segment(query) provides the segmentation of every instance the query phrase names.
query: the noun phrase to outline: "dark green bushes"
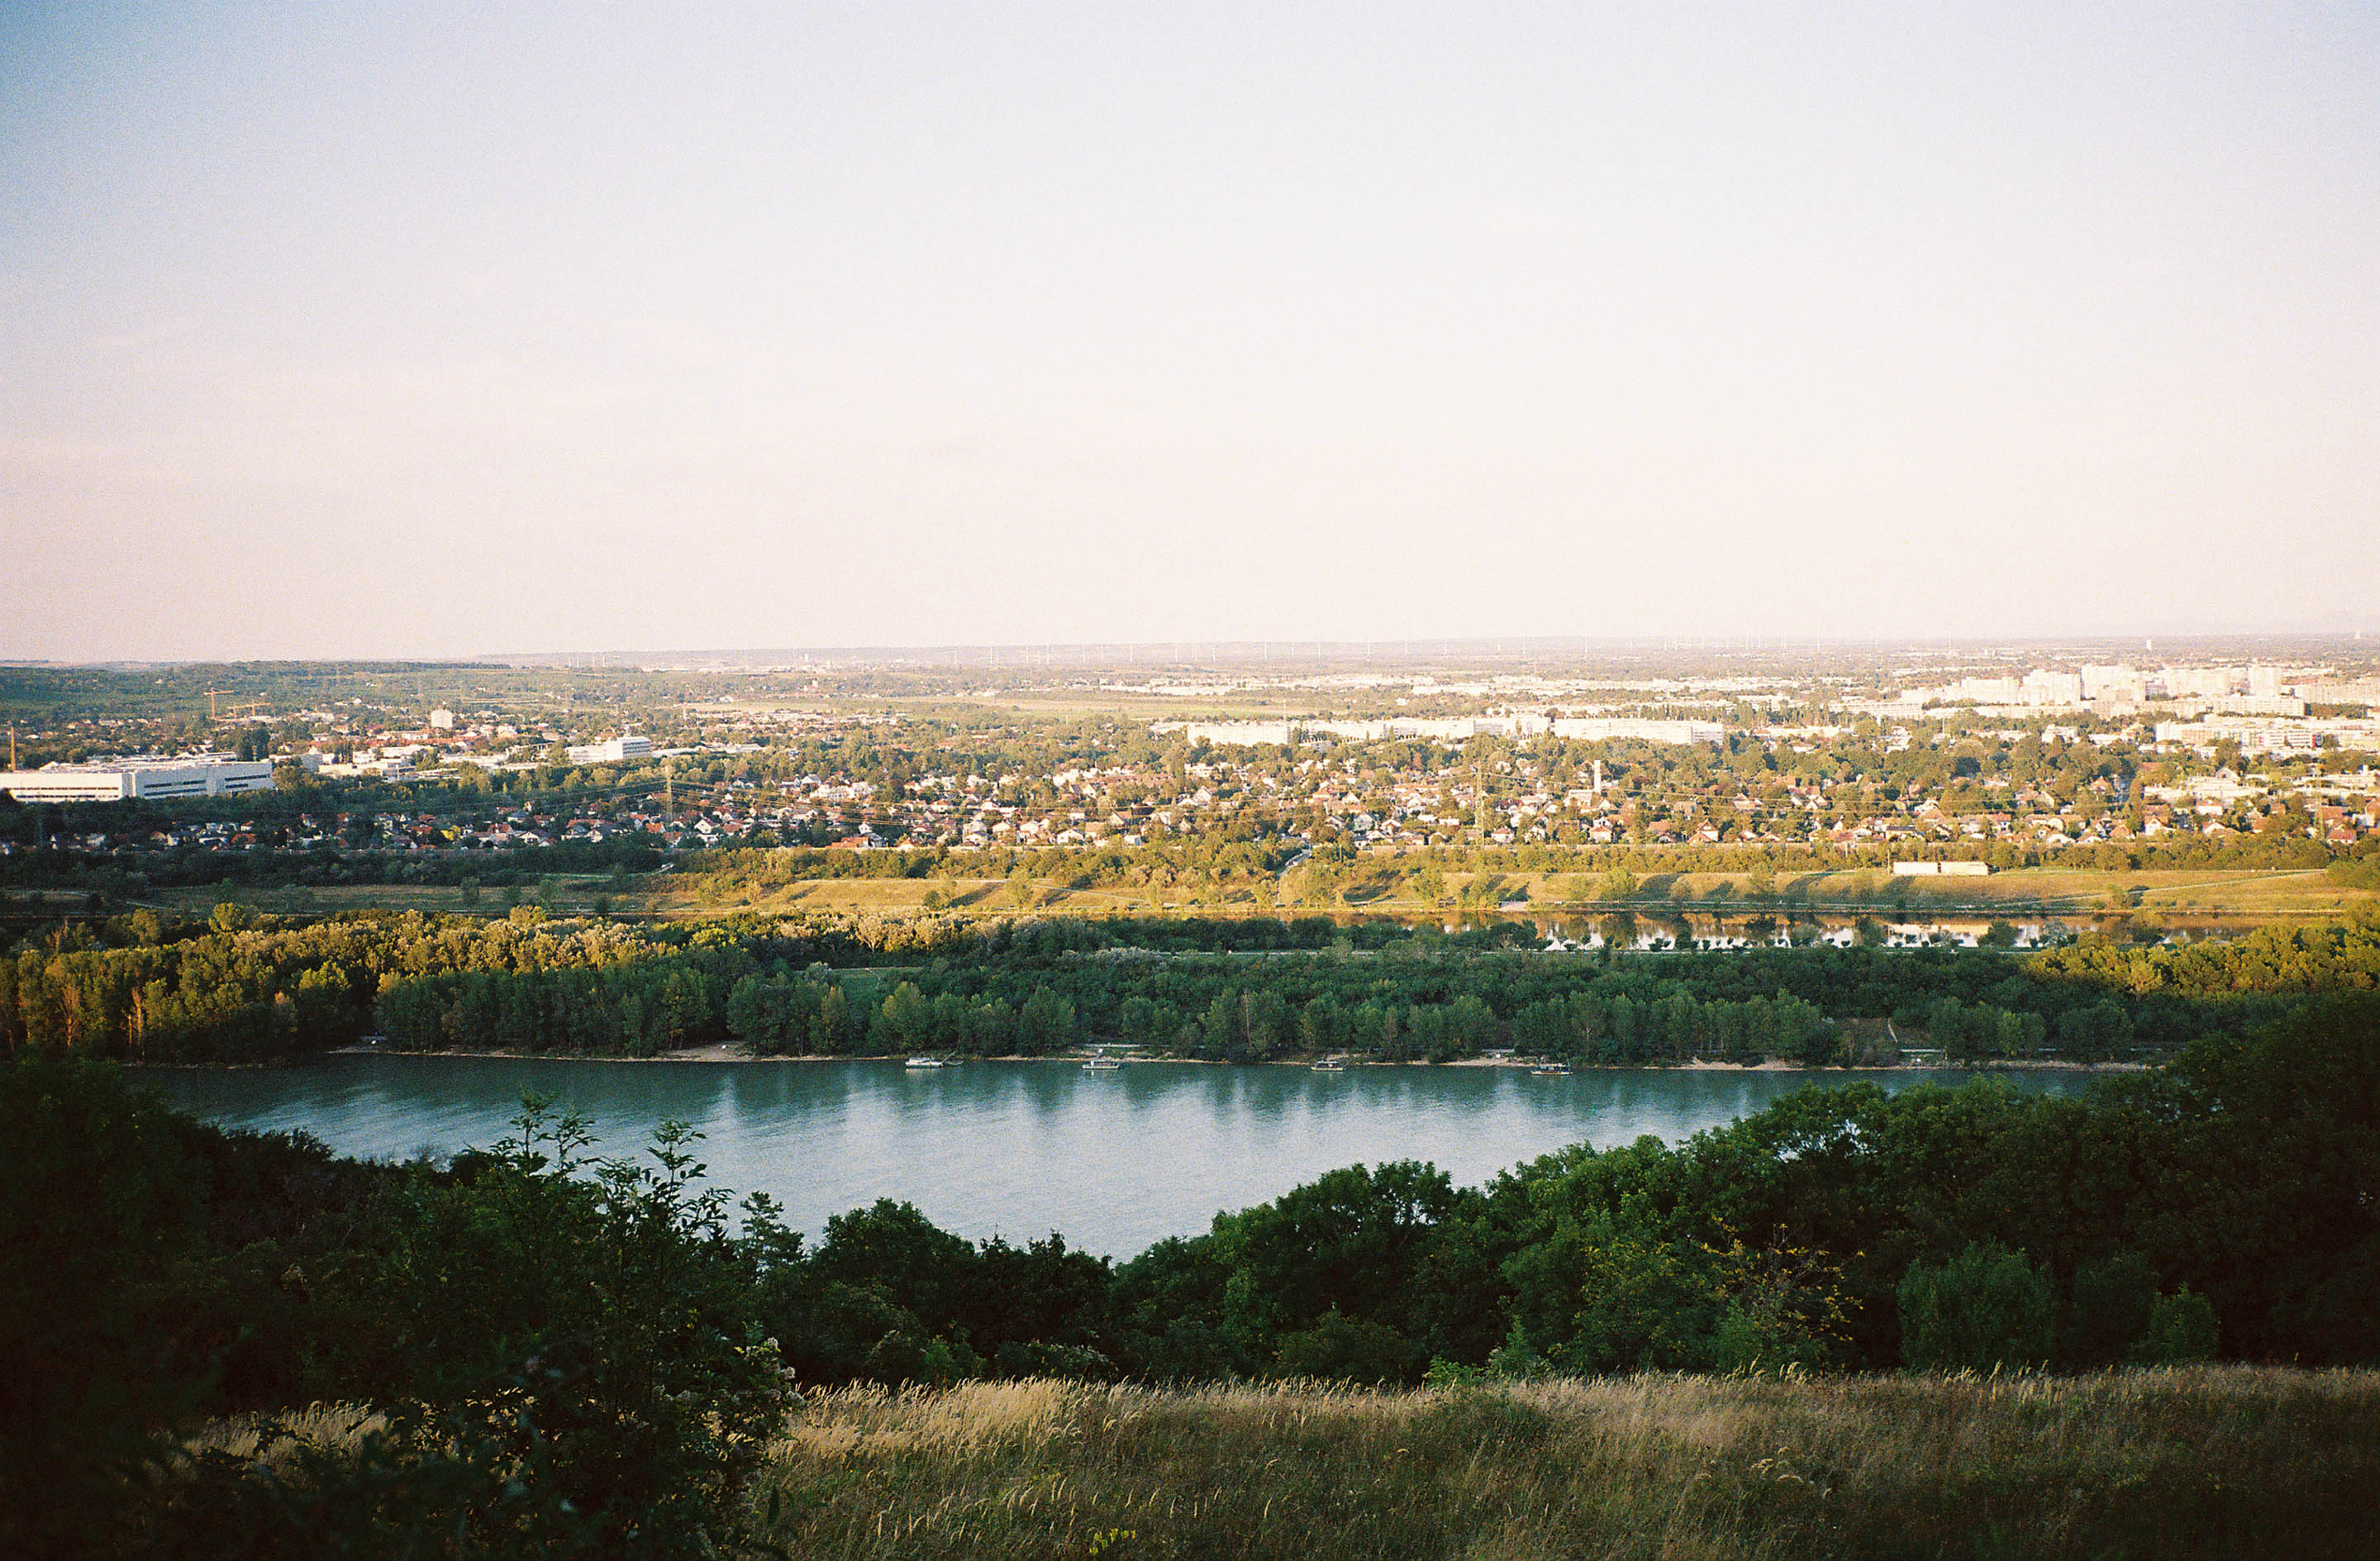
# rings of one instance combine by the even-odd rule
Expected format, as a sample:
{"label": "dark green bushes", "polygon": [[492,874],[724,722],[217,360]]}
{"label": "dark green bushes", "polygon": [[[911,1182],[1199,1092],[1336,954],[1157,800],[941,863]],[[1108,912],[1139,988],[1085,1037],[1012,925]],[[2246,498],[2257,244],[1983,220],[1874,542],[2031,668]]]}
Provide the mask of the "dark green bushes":
{"label": "dark green bushes", "polygon": [[[0,1284],[0,1343],[13,1363],[0,1397],[0,1548],[10,1555],[424,1553],[681,1555],[731,1533],[737,1497],[782,1393],[780,1354],[765,1341],[750,1301],[756,1255],[727,1235],[721,1194],[703,1191],[684,1133],[665,1131],[647,1165],[582,1166],[583,1128],[529,1109],[516,1139],[448,1172],[347,1167],[303,1142],[224,1135],[166,1111],[101,1066],[32,1059],[0,1069],[0,1124],[26,1172],[0,1180],[0,1220],[11,1257]],[[361,1400],[383,1421],[354,1445],[306,1452],[285,1476],[224,1455],[177,1456],[167,1432],[206,1414],[280,1412],[322,1399]]]}
{"label": "dark green bushes", "polygon": [[321,1285],[365,1289],[375,1302],[368,1349],[343,1373],[342,1391],[387,1407],[386,1420],[350,1450],[311,1450],[295,1478],[267,1479],[232,1459],[206,1458],[165,1506],[152,1539],[161,1553],[220,1554],[232,1535],[243,1555],[467,1553],[495,1555],[677,1556],[734,1548],[743,1491],[782,1405],[778,1355],[755,1330],[748,1302],[749,1265],[726,1234],[722,1193],[699,1189],[688,1134],[665,1127],[651,1150],[652,1164],[582,1168],[583,1125],[530,1107],[515,1137],[451,1184],[410,1177],[392,1191],[361,1248],[336,1256]]}
{"label": "dark green bushes", "polygon": [[[1208,1236],[1160,1245],[1118,1270],[1117,1295],[1141,1369],[1161,1376],[1356,1360],[1346,1324],[1378,1325],[1403,1339],[1406,1381],[1432,1358],[1476,1365],[1491,1357],[1562,1371],[1841,1364],[2051,1362],[2073,1368],[2204,1356],[2347,1363],[2380,1360],[2380,1304],[2372,1301],[2380,1223],[2364,1189],[2380,1182],[2380,1002],[2342,998],[2245,1039],[2192,1047],[2165,1074],[2109,1080],[2082,1100],[2019,1096],[1988,1084],[1887,1095],[1869,1085],[1801,1092],[1733,1126],[1672,1147],[1649,1140],[1607,1153],[1575,1148],[1516,1168],[1477,1191],[1443,1188],[1418,1167],[1345,1172],[1223,1221]],[[1386,1341],[1365,1335],[1362,1371],[1375,1370]],[[1291,1342],[1335,1311],[1328,1337]]]}
{"label": "dark green bushes", "polygon": [[[941,1383],[1033,1376],[1172,1381],[1304,1374],[1369,1384],[1660,1369],[1757,1373],[1830,1368],[2098,1366],[2222,1357],[2346,1364],[2379,1361],[2380,1000],[2327,999],[2248,1038],[2201,1041],[2160,1073],[2107,1080],[2083,1099],[2021,1096],[1998,1088],[1807,1090],[1687,1144],[1565,1150],[1466,1190],[1420,1164],[1347,1168],[1117,1265],[1047,1240],[970,1242],[890,1202],[833,1219],[814,1249],[757,1200],[736,1231],[674,1129],[641,1166],[580,1164],[584,1128],[528,1110],[514,1140],[448,1168],[353,1167],[302,1141],[222,1134],[163,1110],[105,1067],[23,1059],[0,1074],[0,1134],[25,1170],[0,1181],[0,1226],[16,1258],[0,1276],[0,1342],[23,1367],[0,1386],[0,1519],[11,1555],[151,1546],[198,1554],[228,1534],[249,1554],[399,1553],[457,1533],[479,1550],[658,1554],[724,1542],[781,1379]],[[321,1399],[367,1403],[384,1420],[354,1442],[303,1454],[288,1478],[261,1482],[252,1463],[209,1457],[172,1470],[164,1434],[200,1416],[283,1411]]]}
{"label": "dark green bushes", "polygon": [[207,1168],[188,1147],[188,1125],[152,1096],[129,1090],[115,1071],[45,1061],[0,1068],[0,1124],[5,1124],[8,1170],[0,1183],[0,1344],[8,1365],[0,1373],[0,1553],[26,1557],[73,1555],[97,1531],[95,1516],[115,1502],[117,1482],[141,1472],[154,1453],[149,1429],[200,1408],[204,1376],[181,1365],[160,1328],[174,1306],[176,1275],[201,1241]]}
{"label": "dark green bushes", "polygon": [[1993,1242],[1973,1242],[1944,1265],[1913,1264],[1897,1289],[1897,1301],[1903,1333],[1902,1360],[1910,1366],[1937,1369],[1987,1369],[2045,1366],[2052,1355],[2056,1301],[2051,1280],[2021,1255]]}

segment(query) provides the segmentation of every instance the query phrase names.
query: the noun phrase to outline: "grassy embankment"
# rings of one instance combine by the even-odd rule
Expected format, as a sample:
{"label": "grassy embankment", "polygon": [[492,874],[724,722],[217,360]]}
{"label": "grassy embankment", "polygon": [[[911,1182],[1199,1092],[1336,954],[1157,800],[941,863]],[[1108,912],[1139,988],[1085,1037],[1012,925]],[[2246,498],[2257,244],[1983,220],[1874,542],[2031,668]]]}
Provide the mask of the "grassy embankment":
{"label": "grassy embankment", "polygon": [[768,1536],[795,1555],[929,1560],[936,1557],[2157,1557],[2370,1555],[2380,1480],[2380,1373],[2208,1366],[2077,1377],[1813,1379],[1791,1382],[1659,1376],[1379,1394],[1309,1385],[1166,1391],[1041,1382],[969,1385],[944,1391],[850,1388],[816,1395],[774,1452],[756,1496]]}
{"label": "grassy embankment", "polygon": [[[2102,914],[2112,911],[2259,919],[2332,916],[2380,902],[2380,894],[2339,886],[2320,870],[2125,871],[2036,867],[1966,881],[1862,880],[1852,872],[1779,874],[1776,895],[1754,898],[1745,876],[1712,873],[1652,876],[1631,904],[1635,910],[1785,915],[1804,911],[1955,919]],[[554,875],[549,902],[557,914],[586,914],[601,901],[618,912],[696,916],[747,910],[920,914],[929,890],[939,890],[952,912],[965,915],[1012,914],[1019,909],[1008,881],[1000,878],[817,879],[768,887],[708,886],[698,875],[654,874],[617,883],[601,875]],[[456,886],[355,885],[313,888],[228,887],[159,890],[152,902],[200,915],[219,899],[235,898],[282,914],[385,909],[503,914],[507,905],[501,889],[482,888],[475,899]],[[1257,902],[1245,889],[1067,888],[1043,879],[1033,886],[1035,914],[1070,915],[1163,913],[1256,914]],[[1448,874],[1448,901],[1479,877],[1499,902],[1519,901],[1533,914],[1562,914],[1572,874]],[[1336,909],[1362,914],[1415,916],[1453,911],[1421,899],[1409,886],[1371,883],[1359,866]],[[1276,909],[1293,914],[1332,909],[1283,901]],[[51,897],[62,910],[82,898],[61,893]]]}
{"label": "grassy embankment", "polygon": [[[1798,911],[1885,915],[2007,917],[2098,914],[2119,907],[2133,912],[2252,917],[2328,916],[2380,902],[2380,894],[2341,887],[2320,871],[2125,871],[2038,867],[1965,881],[1868,880],[1852,872],[1779,874],[1775,895],[1755,898],[1745,875],[1702,873],[1655,876],[1631,902],[1634,909],[1786,915]],[[1000,879],[819,879],[758,891],[707,892],[698,879],[640,878],[619,905],[680,914],[746,908],[903,912],[920,911],[929,889],[939,889],[958,914],[1003,914],[1016,909],[1008,883]],[[1373,914],[1415,915],[1443,913],[1475,878],[1494,880],[1485,886],[1497,902],[1520,902],[1535,914],[1560,914],[1566,908],[1572,874],[1448,874],[1446,901],[1433,904],[1404,883],[1373,885],[1357,866],[1338,908]],[[1180,910],[1253,914],[1257,905],[1247,889],[1067,889],[1045,880],[1035,885],[1036,908],[1044,914],[1080,914]],[[1283,901],[1277,909],[1289,914],[1331,908]]]}

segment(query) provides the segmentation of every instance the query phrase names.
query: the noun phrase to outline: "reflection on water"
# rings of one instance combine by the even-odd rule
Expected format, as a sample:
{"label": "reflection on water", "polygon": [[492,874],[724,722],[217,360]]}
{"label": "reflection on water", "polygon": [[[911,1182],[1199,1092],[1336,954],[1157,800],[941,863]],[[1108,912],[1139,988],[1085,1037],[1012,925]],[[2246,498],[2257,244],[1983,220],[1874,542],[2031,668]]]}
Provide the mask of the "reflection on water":
{"label": "reflection on water", "polygon": [[[546,1095],[593,1118],[607,1154],[632,1152],[662,1119],[685,1119],[707,1135],[701,1153],[718,1184],[777,1197],[794,1225],[818,1231],[826,1216],[885,1196],[913,1202],[947,1229],[1022,1240],[1059,1230],[1075,1246],[1127,1256],[1162,1237],[1202,1230],[1214,1213],[1263,1201],[1338,1165],[1410,1158],[1432,1161],[1466,1184],[1582,1139],[1603,1148],[1651,1134],[1671,1142],[1747,1114],[1811,1080],[1787,1071],[1590,1071],[1557,1079],[1491,1068],[1356,1068],[1332,1075],[1290,1067],[1231,1068],[1147,1062],[1092,1076],[1069,1064],[975,1063],[927,1072],[892,1062],[636,1064],[540,1059],[336,1056],[297,1070],[265,1072],[163,1071],[154,1079],[179,1104],[225,1126],[307,1130],[342,1152],[393,1159],[495,1143],[525,1091]],[[2070,1073],[2001,1074],[2018,1090],[2068,1093],[2082,1086]],[[1948,1071],[1863,1073],[1890,1090],[1971,1076]]]}

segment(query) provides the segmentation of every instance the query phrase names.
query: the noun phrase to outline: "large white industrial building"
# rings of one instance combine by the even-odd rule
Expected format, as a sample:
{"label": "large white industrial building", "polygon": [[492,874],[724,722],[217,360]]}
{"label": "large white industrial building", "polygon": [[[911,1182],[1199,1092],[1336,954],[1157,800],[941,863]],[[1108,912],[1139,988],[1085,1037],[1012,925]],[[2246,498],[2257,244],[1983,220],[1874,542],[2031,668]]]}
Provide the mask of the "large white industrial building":
{"label": "large white industrial building", "polygon": [[54,764],[38,769],[0,771],[0,790],[26,804],[198,797],[271,790],[273,783],[271,761],[244,761],[221,753],[200,753],[166,757],[146,756],[77,765]]}
{"label": "large white industrial building", "polygon": [[566,757],[574,766],[621,762],[627,759],[650,756],[653,751],[650,740],[643,736],[629,735],[614,738],[599,744],[569,746],[566,750]]}
{"label": "large white industrial building", "polygon": [[1479,736],[1524,737],[1549,732],[1563,738],[1600,741],[1624,739],[1667,744],[1719,743],[1726,734],[1720,723],[1698,720],[1621,718],[1558,718],[1525,712],[1507,715],[1445,718],[1392,718],[1370,720],[1316,720],[1159,721],[1151,724],[1156,736],[1181,731],[1189,742],[1240,746],[1265,744],[1290,745],[1303,736],[1328,736],[1350,743],[1418,738],[1457,744]]}

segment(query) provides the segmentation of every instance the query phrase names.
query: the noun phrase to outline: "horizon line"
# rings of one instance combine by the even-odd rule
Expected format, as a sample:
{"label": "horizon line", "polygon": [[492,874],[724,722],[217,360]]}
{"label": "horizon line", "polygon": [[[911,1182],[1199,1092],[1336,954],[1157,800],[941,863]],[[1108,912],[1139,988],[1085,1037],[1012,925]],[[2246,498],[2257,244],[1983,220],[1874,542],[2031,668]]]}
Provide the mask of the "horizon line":
{"label": "horizon line", "polygon": [[1269,661],[1345,659],[1405,663],[1453,657],[1541,659],[1564,654],[1652,655],[1687,651],[1754,653],[1774,649],[1947,650],[2131,645],[2155,654],[2161,639],[2178,647],[2240,642],[2365,643],[2362,628],[2101,630],[2062,634],[1918,635],[1869,634],[1418,635],[1350,639],[1307,637],[1203,639],[984,641],[918,644],[768,645],[491,650],[448,655],[350,653],[307,656],[0,658],[0,668],[178,667],[380,662],[416,666],[515,665],[584,662],[589,670],[645,665],[655,659],[914,659],[953,664],[984,657],[996,668],[1093,660],[1102,656],[1144,662],[1192,659]]}

